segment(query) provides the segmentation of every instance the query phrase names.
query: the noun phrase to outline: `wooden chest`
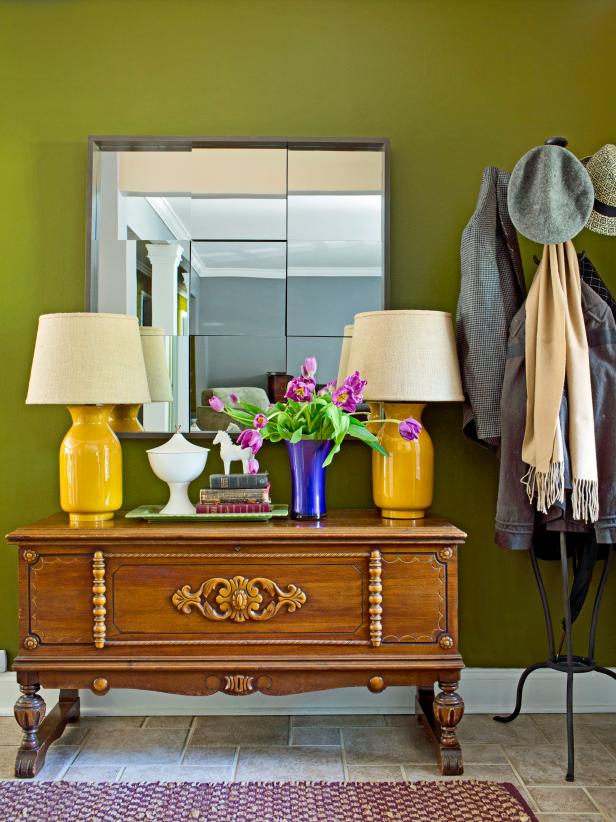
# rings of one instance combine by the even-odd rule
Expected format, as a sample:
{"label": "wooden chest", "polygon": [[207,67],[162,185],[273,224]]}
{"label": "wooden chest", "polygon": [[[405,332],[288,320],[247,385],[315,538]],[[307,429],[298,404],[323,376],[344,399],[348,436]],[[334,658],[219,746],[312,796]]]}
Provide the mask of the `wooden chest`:
{"label": "wooden chest", "polygon": [[[457,550],[466,535],[440,518],[410,522],[382,520],[375,511],[334,511],[321,523],[276,520],[269,523],[147,524],[119,517],[100,528],[70,527],[62,514],[13,532],[7,539],[19,548],[20,652],[14,662],[22,692],[15,713],[25,732],[16,774],[29,777],[41,768],[47,747],[78,714],[78,689],[87,688],[100,695],[112,688],[137,688],[196,695],[220,692],[244,696],[257,691],[274,695],[359,685],[378,692],[389,686],[418,685],[418,701],[446,772],[461,772],[461,758],[454,727],[462,716],[463,703],[456,691],[463,663],[458,648],[457,585]],[[38,692],[40,686],[61,688],[60,703],[43,723],[45,706]],[[435,680],[442,690],[434,696]]]}

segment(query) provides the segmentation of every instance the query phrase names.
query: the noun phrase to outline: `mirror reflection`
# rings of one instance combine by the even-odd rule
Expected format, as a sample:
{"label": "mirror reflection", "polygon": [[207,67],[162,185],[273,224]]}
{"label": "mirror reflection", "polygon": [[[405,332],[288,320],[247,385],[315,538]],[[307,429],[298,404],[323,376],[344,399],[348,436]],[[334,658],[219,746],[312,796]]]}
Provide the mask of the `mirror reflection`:
{"label": "mirror reflection", "polygon": [[185,430],[210,432],[228,423],[211,410],[207,401],[213,393],[234,392],[261,407],[281,397],[290,375],[297,373],[306,355],[317,356],[322,382],[337,377],[344,330],[357,312],[385,308],[385,247],[386,237],[385,142],[346,141],[340,147],[309,141],[265,145],[194,146],[186,141],[167,141],[155,150],[146,141],[113,139],[93,144],[89,310],[136,314],[142,327],[157,329],[156,336],[163,335],[171,398],[150,404],[139,411],[139,423],[146,432],[169,432],[179,425]]}

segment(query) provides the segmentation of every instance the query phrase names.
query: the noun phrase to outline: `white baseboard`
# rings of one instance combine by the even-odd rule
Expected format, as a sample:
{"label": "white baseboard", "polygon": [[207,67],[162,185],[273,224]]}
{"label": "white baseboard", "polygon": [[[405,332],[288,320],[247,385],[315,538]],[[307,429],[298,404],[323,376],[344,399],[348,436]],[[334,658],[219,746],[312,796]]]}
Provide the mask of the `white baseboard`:
{"label": "white baseboard", "polygon": [[[80,691],[83,715],[127,715],[260,714],[264,715],[293,714],[414,713],[414,688],[392,687],[377,695],[360,688],[349,688],[279,697],[267,696],[259,693],[244,697],[236,697],[220,694],[204,697],[195,697],[134,690],[113,690],[104,696],[97,696],[89,691]],[[516,686],[522,669],[486,668],[468,668],[463,671],[460,692],[464,699],[466,713],[507,713],[513,708]],[[559,713],[565,710],[565,675],[549,670],[539,670],[530,675],[525,688],[523,711],[531,713]],[[574,702],[576,712],[616,712],[616,681],[597,672],[575,677]],[[0,715],[12,715],[14,702],[19,694],[14,673],[0,673]],[[40,691],[49,707],[56,703],[58,691]]]}

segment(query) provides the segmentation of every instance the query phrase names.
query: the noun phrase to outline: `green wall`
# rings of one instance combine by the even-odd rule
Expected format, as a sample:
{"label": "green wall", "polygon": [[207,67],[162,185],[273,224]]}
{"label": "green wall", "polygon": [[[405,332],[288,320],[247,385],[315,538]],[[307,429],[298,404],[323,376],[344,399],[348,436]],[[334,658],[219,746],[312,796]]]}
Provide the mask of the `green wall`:
{"label": "green wall", "polygon": [[[459,281],[459,245],[461,230],[473,210],[483,166],[492,163],[509,169],[526,150],[556,133],[568,135],[573,152],[586,155],[616,137],[616,110],[613,99],[616,3],[601,0],[519,1],[409,0],[131,0],[0,0],[0,166],[1,374],[0,526],[2,532],[54,511],[58,505],[57,448],[69,421],[65,409],[23,405],[38,314],[84,309],[86,141],[89,134],[389,136],[391,143],[391,307],[455,310]],[[437,450],[436,510],[470,533],[461,556],[461,645],[467,664],[474,666],[521,666],[544,654],[541,614],[527,556],[503,552],[492,544],[497,475],[494,457],[466,441],[460,431],[460,407],[429,408],[427,419]],[[369,452],[351,443],[336,460],[329,476],[329,506],[370,505]],[[163,488],[149,471],[142,441],[124,443],[125,504],[162,501]],[[15,549],[5,546],[0,552],[0,646],[16,651],[16,598]],[[585,233],[578,240],[616,291],[616,241]],[[605,663],[616,664],[616,580],[611,580],[600,631],[599,651]],[[289,491],[284,448],[269,446],[261,461],[272,471],[276,497],[283,500]],[[558,595],[556,567],[547,569],[553,594]],[[528,273],[534,248],[523,248]]]}

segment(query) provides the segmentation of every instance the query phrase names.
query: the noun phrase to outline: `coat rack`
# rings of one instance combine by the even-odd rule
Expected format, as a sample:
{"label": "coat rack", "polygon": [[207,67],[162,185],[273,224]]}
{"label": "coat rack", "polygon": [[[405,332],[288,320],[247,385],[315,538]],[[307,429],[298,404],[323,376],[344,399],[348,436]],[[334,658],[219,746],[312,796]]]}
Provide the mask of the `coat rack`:
{"label": "coat rack", "polygon": [[[563,603],[564,617],[564,632],[557,651],[556,647],[554,626],[548,599],[538,560],[533,546],[530,551],[531,563],[539,591],[544,614],[548,644],[548,656],[546,660],[529,665],[522,673],[517,686],[515,707],[512,713],[506,716],[495,716],[494,720],[503,723],[511,722],[517,718],[521,711],[524,686],[530,674],[539,669],[550,669],[567,674],[566,700],[567,748],[567,766],[566,781],[574,781],[574,756],[573,691],[574,675],[595,671],[616,679],[616,673],[605,667],[598,665],[595,659],[595,646],[599,612],[609,573],[612,555],[612,546],[608,546],[593,606],[588,642],[588,650],[586,656],[574,655],[573,650],[572,617],[569,584],[569,570],[566,537],[566,532],[560,532],[560,557]],[[551,137],[546,140],[545,144],[566,147],[569,141],[564,137]],[[576,569],[574,552],[573,561],[574,574]],[[567,653],[561,653],[564,646]]]}
{"label": "coat rack", "polygon": [[[588,642],[588,651],[586,656],[574,655],[569,584],[569,570],[565,532],[560,533],[560,557],[564,618],[564,631],[558,650],[556,650],[554,626],[546,590],[534,547],[530,551],[531,563],[539,591],[544,614],[548,644],[548,656],[546,660],[529,665],[522,674],[518,683],[514,711],[509,716],[494,716],[495,721],[506,723],[515,720],[520,713],[522,704],[524,686],[530,674],[537,670],[546,668],[566,673],[567,677],[566,702],[567,744],[568,751],[566,781],[574,781],[573,678],[574,674],[580,674],[595,671],[616,679],[616,673],[605,667],[598,665],[595,659],[595,646],[599,612],[609,573],[613,549],[608,545],[593,606]],[[563,645],[566,649],[566,654],[561,653]]]}

